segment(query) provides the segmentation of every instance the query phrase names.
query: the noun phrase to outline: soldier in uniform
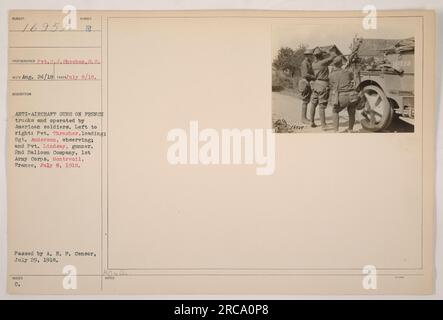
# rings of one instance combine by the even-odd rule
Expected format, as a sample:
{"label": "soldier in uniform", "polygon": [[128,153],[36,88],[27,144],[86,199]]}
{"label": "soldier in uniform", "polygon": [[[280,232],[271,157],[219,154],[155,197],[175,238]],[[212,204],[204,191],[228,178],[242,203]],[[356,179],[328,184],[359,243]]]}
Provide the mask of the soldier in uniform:
{"label": "soldier in uniform", "polygon": [[324,131],[326,129],[325,110],[327,106],[329,97],[329,71],[328,67],[336,56],[335,52],[331,51],[328,54],[317,47],[313,50],[314,60],[312,64],[312,68],[314,73],[315,79],[313,87],[313,91],[311,97],[311,127],[316,127],[315,120],[315,113],[317,105],[321,106],[320,107],[319,112],[320,117],[321,125]]}
{"label": "soldier in uniform", "polygon": [[347,108],[348,116],[349,116],[348,129],[344,132],[353,132],[353,128],[355,123],[355,117],[356,109],[361,109],[364,105],[366,100],[362,92],[358,93],[355,89],[354,77],[353,72],[342,68],[343,60],[343,56],[338,56],[333,59],[331,72],[329,78],[331,94],[331,103],[333,108],[332,113],[334,131],[338,133],[339,127],[339,112]]}
{"label": "soldier in uniform", "polygon": [[300,67],[301,73],[301,78],[299,81],[298,86],[299,96],[302,101],[301,119],[304,124],[309,124],[309,121],[307,117],[307,107],[311,97],[312,91],[310,83],[315,80],[315,79],[312,67],[312,59],[313,51],[307,48],[304,53],[305,58],[302,62]]}

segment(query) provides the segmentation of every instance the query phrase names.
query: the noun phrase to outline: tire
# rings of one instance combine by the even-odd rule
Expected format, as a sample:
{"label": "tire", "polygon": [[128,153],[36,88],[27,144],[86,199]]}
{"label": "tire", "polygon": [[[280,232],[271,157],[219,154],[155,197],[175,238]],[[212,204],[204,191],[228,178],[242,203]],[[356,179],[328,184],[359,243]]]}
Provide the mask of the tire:
{"label": "tire", "polygon": [[368,85],[363,88],[363,93],[366,99],[365,106],[361,113],[363,117],[361,124],[364,129],[373,132],[381,131],[389,127],[392,121],[393,115],[393,109],[386,95],[380,87],[373,85]]}

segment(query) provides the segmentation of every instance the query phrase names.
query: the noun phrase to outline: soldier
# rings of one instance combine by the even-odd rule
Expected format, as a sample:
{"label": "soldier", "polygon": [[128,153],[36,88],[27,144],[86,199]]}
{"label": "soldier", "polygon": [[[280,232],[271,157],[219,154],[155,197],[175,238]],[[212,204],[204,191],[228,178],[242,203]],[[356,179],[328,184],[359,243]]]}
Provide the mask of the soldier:
{"label": "soldier", "polygon": [[326,52],[317,47],[313,52],[314,58],[314,62],[312,63],[312,67],[315,77],[315,81],[313,87],[313,91],[311,97],[311,127],[316,127],[315,120],[315,113],[317,105],[320,105],[320,109],[319,112],[322,129],[326,130],[325,110],[327,106],[328,102],[329,94],[329,71],[328,67],[336,56],[335,52],[331,51],[329,52],[329,56],[325,57]]}
{"label": "soldier", "polygon": [[353,132],[353,128],[355,123],[355,117],[356,109],[359,109],[364,106],[365,100],[363,93],[358,93],[355,88],[353,72],[341,68],[343,63],[343,59],[341,55],[334,58],[332,64],[333,66],[329,77],[331,94],[331,102],[333,109],[332,117],[333,119],[333,128],[336,133],[339,129],[339,112],[346,108],[349,116],[348,127],[349,128],[343,132]]}
{"label": "soldier", "polygon": [[307,48],[304,53],[305,58],[302,62],[300,67],[301,73],[301,78],[299,81],[298,86],[299,96],[302,101],[301,120],[304,124],[309,124],[309,121],[307,117],[307,107],[311,97],[312,91],[311,87],[310,82],[315,80],[315,79],[312,67],[312,59],[313,51]]}

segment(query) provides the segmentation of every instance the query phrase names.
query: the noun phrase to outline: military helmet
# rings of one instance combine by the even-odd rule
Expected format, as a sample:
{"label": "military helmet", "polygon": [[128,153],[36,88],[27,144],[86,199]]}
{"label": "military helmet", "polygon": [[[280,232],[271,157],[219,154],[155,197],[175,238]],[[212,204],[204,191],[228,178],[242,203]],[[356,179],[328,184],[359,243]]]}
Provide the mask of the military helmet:
{"label": "military helmet", "polygon": [[318,56],[322,54],[324,52],[318,47],[316,47],[313,51],[313,55],[316,56]]}

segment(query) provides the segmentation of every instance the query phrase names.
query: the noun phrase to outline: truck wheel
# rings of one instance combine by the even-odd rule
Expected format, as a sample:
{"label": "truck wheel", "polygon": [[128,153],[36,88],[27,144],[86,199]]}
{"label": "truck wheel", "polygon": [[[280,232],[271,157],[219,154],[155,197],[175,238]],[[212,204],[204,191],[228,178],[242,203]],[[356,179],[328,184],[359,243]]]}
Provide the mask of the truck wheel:
{"label": "truck wheel", "polygon": [[361,124],[363,128],[367,130],[372,132],[379,131],[386,129],[390,124],[392,120],[393,114],[393,110],[389,101],[382,89],[377,86],[373,85],[369,85],[363,88],[363,92],[366,99],[365,106],[361,113],[363,117]]}

